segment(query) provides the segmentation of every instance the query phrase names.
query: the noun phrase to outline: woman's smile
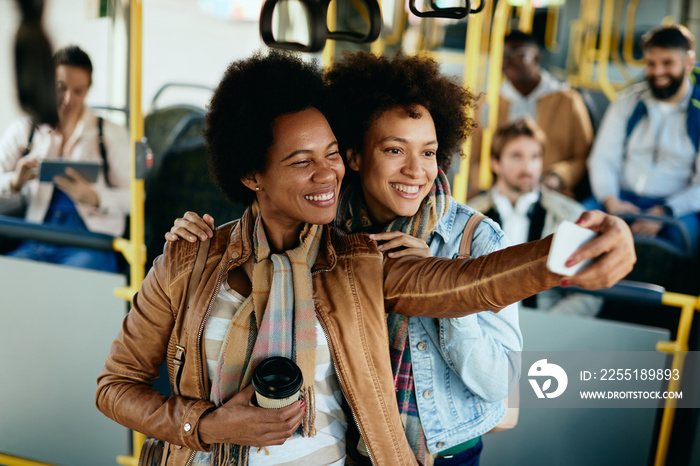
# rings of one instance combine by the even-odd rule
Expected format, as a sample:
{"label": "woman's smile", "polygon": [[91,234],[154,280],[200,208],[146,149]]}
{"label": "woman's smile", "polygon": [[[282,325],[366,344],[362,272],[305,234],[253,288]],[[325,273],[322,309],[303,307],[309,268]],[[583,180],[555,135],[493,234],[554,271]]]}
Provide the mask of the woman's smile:
{"label": "woman's smile", "polygon": [[410,185],[398,183],[391,183],[390,181],[389,185],[394,189],[398,191],[400,196],[410,199],[416,198],[419,194],[422,187],[421,185]]}
{"label": "woman's smile", "polygon": [[349,162],[349,167],[358,172],[362,181],[363,192],[371,217],[380,224],[385,224],[399,216],[414,216],[419,209],[423,200],[429,193],[438,172],[436,153],[438,145],[434,121],[426,108],[419,105],[414,110],[418,118],[413,118],[401,107],[391,108],[380,115],[367,132],[362,153],[351,155]]}

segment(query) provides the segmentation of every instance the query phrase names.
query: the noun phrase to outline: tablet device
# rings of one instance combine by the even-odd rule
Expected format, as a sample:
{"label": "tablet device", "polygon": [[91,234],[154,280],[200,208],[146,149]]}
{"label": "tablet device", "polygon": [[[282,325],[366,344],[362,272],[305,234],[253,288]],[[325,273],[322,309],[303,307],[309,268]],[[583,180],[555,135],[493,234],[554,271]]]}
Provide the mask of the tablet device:
{"label": "tablet device", "polygon": [[40,165],[39,174],[39,181],[44,182],[52,182],[55,176],[66,176],[65,173],[66,168],[69,167],[75,170],[83,176],[89,182],[93,183],[97,181],[99,170],[102,165],[102,161],[77,161],[55,160],[43,160]]}
{"label": "tablet device", "polygon": [[593,259],[587,259],[571,267],[566,267],[565,264],[571,255],[580,247],[595,237],[596,233],[589,229],[581,227],[572,222],[564,220],[560,223],[554,235],[547,262],[548,269],[554,273],[569,276],[573,275],[590,264]]}

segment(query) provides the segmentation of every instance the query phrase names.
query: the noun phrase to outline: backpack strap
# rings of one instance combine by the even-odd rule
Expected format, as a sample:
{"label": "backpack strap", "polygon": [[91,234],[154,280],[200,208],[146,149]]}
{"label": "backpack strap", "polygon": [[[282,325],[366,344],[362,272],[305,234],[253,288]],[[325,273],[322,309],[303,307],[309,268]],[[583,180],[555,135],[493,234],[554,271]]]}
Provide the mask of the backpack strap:
{"label": "backpack strap", "polygon": [[33,123],[31,123],[30,128],[27,145],[21,156],[22,158],[30,153],[33,145],[33,140],[35,133],[36,129],[36,125]]}
{"label": "backpack strap", "polygon": [[627,122],[625,134],[624,146],[623,151],[623,161],[627,155],[627,147],[629,138],[632,132],[638,123],[646,116],[648,112],[646,104],[641,100],[639,100],[636,105],[631,115]]}
{"label": "backpack strap", "polygon": [[114,187],[109,180],[109,164],[107,159],[107,155],[106,148],[104,141],[104,131],[103,133],[104,120],[102,117],[98,117],[98,133],[99,149],[101,157],[103,163],[105,182],[108,187]]}
{"label": "backpack strap", "polygon": [[460,245],[459,257],[471,257],[470,254],[472,240],[474,231],[481,220],[487,217],[479,212],[474,212],[468,221],[465,227]]}
{"label": "backpack strap", "polygon": [[188,283],[188,287],[186,293],[186,304],[179,317],[182,323],[176,346],[176,351],[173,358],[174,372],[174,377],[172,385],[172,390],[175,395],[180,395],[179,385],[185,361],[186,351],[184,346],[185,342],[185,334],[186,324],[185,320],[187,311],[191,306],[194,300],[195,291],[201,279],[208,255],[210,243],[210,238],[205,241],[198,242],[198,247],[197,254],[193,270]]}
{"label": "backpack strap", "polygon": [[700,77],[700,67],[696,66],[690,75],[690,78],[693,85],[690,102],[688,106],[687,123],[687,132],[694,146],[696,153],[700,151],[700,86],[696,83]]}

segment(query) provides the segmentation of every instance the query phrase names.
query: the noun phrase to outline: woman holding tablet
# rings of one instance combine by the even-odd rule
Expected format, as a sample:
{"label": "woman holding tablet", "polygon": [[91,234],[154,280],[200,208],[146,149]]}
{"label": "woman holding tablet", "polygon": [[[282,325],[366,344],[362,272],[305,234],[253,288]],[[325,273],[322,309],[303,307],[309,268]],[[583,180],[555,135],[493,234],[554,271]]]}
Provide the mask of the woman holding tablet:
{"label": "woman holding tablet", "polygon": [[[121,236],[124,230],[130,207],[129,174],[129,138],[125,129],[95,116],[85,105],[85,99],[92,83],[92,66],[89,56],[77,46],[67,46],[54,54],[57,90],[59,123],[55,129],[47,125],[35,127],[27,117],[13,123],[0,141],[0,198],[26,196],[28,205],[25,218],[29,222]],[[32,241],[25,241],[8,256],[113,272],[117,270],[116,253],[76,247],[60,246]],[[37,178],[42,160],[64,162],[68,165],[59,172],[48,170],[48,165],[42,169],[42,179]],[[85,178],[90,175],[89,165],[99,168],[97,177],[93,182]]]}

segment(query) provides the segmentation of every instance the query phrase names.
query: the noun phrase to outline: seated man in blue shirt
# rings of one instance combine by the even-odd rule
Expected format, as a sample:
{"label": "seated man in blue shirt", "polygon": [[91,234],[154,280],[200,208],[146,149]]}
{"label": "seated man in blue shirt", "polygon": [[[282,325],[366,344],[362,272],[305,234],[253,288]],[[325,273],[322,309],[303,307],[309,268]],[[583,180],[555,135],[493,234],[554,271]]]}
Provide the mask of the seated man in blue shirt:
{"label": "seated man in blue shirt", "polygon": [[[599,205],[612,214],[647,214],[672,217],[682,222],[690,235],[692,251],[697,251],[700,234],[700,178],[698,174],[700,135],[700,88],[695,83],[694,68],[693,35],[683,26],[674,25],[660,27],[649,32],[641,39],[646,63],[646,80],[633,86],[622,94],[608,109],[596,138],[588,164],[592,191]],[[632,223],[631,228],[634,234],[663,238],[680,246],[684,245],[678,229],[655,220],[639,219]],[[589,208],[596,205],[586,203]]]}

